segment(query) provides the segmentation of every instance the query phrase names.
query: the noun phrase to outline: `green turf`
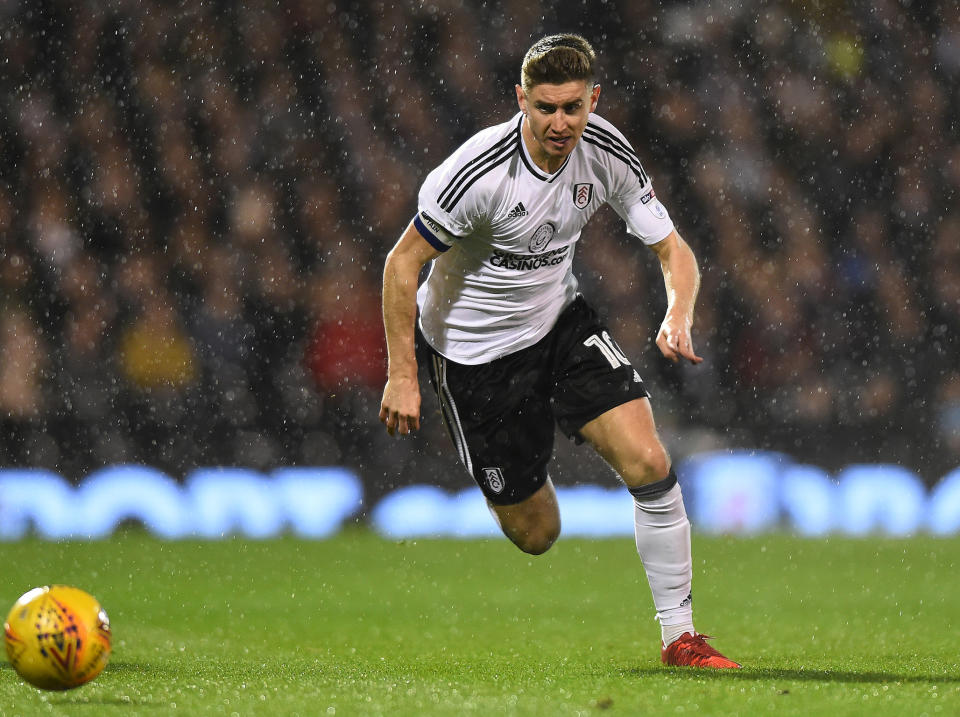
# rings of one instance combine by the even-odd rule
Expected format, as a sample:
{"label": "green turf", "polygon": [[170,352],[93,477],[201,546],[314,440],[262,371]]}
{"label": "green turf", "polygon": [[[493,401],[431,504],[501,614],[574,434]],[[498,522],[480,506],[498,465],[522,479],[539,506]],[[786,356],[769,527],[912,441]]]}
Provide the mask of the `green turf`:
{"label": "green turf", "polygon": [[738,539],[695,537],[695,603],[698,629],[717,635],[716,646],[746,665],[741,672],[719,672],[662,667],[649,593],[630,539],[599,541],[563,540],[538,559],[520,554],[504,540],[389,542],[357,530],[320,543],[295,540],[164,543],[134,532],[107,541],[53,544],[34,541],[0,544],[0,602],[7,607],[30,586],[54,582],[73,583],[97,595],[112,618],[115,643],[110,665],[95,682],[67,693],[42,693],[22,683],[7,662],[0,665],[0,715],[64,714],[75,715],[500,715],[696,714],[701,715],[960,715],[960,602],[957,598],[960,540],[806,540],[777,536]]}

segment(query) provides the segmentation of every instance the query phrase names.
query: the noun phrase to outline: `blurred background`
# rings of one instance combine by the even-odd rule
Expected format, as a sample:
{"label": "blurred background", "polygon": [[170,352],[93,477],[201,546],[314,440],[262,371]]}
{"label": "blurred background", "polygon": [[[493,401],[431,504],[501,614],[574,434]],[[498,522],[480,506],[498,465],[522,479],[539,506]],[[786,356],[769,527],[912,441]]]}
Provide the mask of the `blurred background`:
{"label": "blurred background", "polygon": [[[470,481],[456,462],[425,380],[423,432],[403,440],[388,438],[377,418],[386,365],[379,304],[382,260],[415,212],[418,187],[428,172],[476,130],[512,117],[521,56],[538,35],[577,31],[592,41],[600,57],[602,93],[598,110],[629,137],[680,231],[698,254],[704,275],[694,340],[704,365],[676,368],[661,358],[653,343],[665,304],[657,260],[605,208],[584,232],[575,264],[583,292],[611,321],[614,335],[649,384],[662,434],[676,459],[709,449],[771,449],[830,471],[851,463],[888,462],[905,466],[931,484],[960,464],[960,8],[956,1],[654,3],[630,0],[564,3],[458,0],[427,2],[171,2],[163,0],[8,0],[0,5],[0,467],[46,467],[75,482],[102,466],[132,463],[154,466],[179,479],[198,466],[345,466],[356,470],[372,496],[412,482],[463,488]],[[557,481],[561,483],[612,481],[592,457],[558,437]]]}

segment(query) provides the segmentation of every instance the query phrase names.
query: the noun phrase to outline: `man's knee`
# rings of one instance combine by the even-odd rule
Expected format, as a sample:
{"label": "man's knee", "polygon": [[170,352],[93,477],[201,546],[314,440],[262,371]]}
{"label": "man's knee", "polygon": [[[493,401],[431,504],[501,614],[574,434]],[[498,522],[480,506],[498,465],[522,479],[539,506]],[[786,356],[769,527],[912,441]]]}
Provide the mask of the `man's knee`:
{"label": "man's knee", "polygon": [[538,526],[521,530],[515,533],[506,533],[512,542],[525,553],[533,555],[540,555],[546,552],[552,546],[559,536],[560,530],[559,522],[555,525]]}
{"label": "man's knee", "polygon": [[671,466],[670,458],[662,444],[658,440],[651,442],[648,446],[639,447],[634,457],[625,468],[621,476],[627,486],[631,487],[649,484],[662,480],[670,472]]}
{"label": "man's knee", "polygon": [[670,459],[658,436],[648,399],[639,399],[621,405],[608,411],[581,428],[580,433],[617,472],[628,487],[642,486],[662,480],[670,471]]}
{"label": "man's knee", "polygon": [[560,535],[560,515],[552,483],[548,478],[544,485],[533,495],[518,504],[502,506],[490,504],[491,510],[505,535],[520,549],[529,554],[538,555],[547,551]]}

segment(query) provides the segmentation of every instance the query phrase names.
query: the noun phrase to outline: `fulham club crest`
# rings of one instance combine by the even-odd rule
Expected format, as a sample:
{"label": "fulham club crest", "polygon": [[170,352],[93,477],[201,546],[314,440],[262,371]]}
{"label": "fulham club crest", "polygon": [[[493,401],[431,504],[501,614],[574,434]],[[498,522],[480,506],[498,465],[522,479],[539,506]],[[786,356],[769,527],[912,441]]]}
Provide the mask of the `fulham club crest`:
{"label": "fulham club crest", "polygon": [[578,183],[573,186],[573,202],[576,207],[581,210],[585,208],[591,201],[593,197],[593,183]]}
{"label": "fulham club crest", "polygon": [[501,470],[497,467],[487,467],[482,469],[486,481],[491,491],[497,494],[501,493],[505,487],[504,480]]}

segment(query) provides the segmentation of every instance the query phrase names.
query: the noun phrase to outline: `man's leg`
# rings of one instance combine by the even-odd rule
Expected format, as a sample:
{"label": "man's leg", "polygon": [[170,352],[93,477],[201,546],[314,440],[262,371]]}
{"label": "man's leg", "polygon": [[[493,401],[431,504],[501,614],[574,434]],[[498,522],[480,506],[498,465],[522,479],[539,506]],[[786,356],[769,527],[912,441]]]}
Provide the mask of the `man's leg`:
{"label": "man's leg", "polygon": [[546,482],[531,496],[516,504],[498,505],[488,501],[488,505],[505,535],[524,552],[537,555],[547,552],[560,534],[560,516],[555,491],[551,480],[547,478]]}
{"label": "man's leg", "polygon": [[546,471],[553,447],[555,424],[548,395],[536,388],[545,381],[539,377],[546,360],[543,346],[538,344],[487,364],[463,366],[436,354],[420,336],[421,359],[428,365],[432,384],[436,390],[444,424],[462,463],[483,492],[491,512],[506,536],[524,552],[537,555],[547,552],[560,533],[560,516],[554,489]]}
{"label": "man's leg", "polygon": [[638,552],[646,570],[662,630],[664,644],[669,644],[685,632],[694,633],[691,602],[692,562],[690,551],[690,526],[686,516],[679,487],[672,473],[669,458],[657,435],[649,400],[644,398],[631,401],[608,411],[584,426],[579,432],[616,471],[634,496],[635,510],[635,531]]}
{"label": "man's leg", "polygon": [[[580,433],[618,473],[634,497],[635,531],[637,549],[646,572],[661,626],[664,662],[716,667],[738,667],[704,643],[694,629],[692,617],[692,563],[690,541],[690,525],[686,515],[681,492],[667,454],[657,434],[649,400],[643,398],[633,400],[611,409],[581,428]],[[684,639],[688,636],[694,642],[688,646]],[[678,662],[675,653],[682,652]]]}

